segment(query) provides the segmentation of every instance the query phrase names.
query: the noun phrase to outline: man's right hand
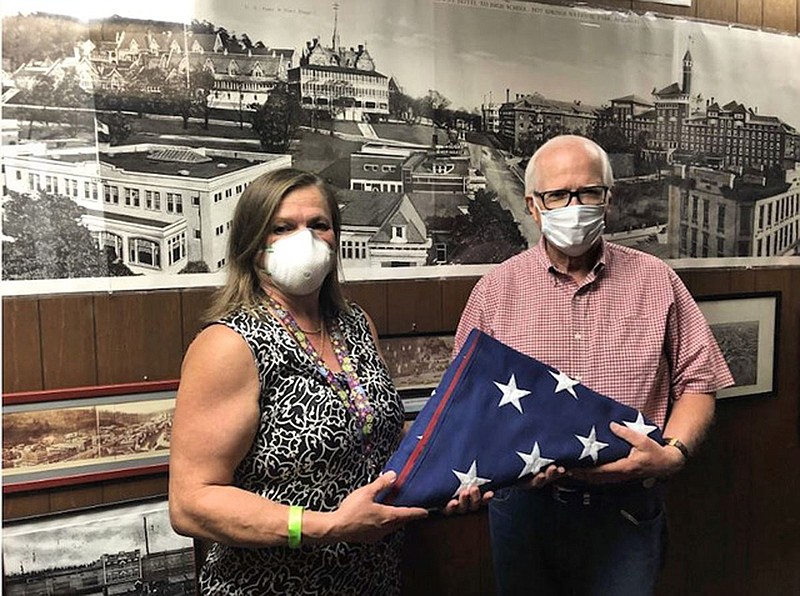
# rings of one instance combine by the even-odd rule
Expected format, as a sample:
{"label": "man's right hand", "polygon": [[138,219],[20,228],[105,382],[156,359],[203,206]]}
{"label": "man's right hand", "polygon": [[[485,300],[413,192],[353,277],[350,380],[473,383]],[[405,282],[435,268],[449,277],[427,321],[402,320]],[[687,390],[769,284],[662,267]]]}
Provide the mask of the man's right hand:
{"label": "man's right hand", "polygon": [[566,469],[562,466],[550,465],[545,470],[541,471],[525,481],[520,482],[517,486],[526,490],[537,488],[541,488],[565,476],[567,473]]}

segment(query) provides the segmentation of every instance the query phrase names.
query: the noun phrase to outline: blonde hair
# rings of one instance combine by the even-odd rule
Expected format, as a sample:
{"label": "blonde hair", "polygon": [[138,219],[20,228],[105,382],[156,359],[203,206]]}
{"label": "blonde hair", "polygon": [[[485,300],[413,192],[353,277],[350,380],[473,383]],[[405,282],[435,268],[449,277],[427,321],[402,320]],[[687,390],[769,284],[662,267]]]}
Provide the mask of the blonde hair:
{"label": "blonde hair", "polygon": [[318,189],[326,202],[335,236],[334,263],[320,290],[320,305],[323,315],[329,317],[349,309],[338,280],[338,253],[341,230],[341,215],[332,189],[316,174],[292,168],[285,168],[266,173],[253,180],[243,192],[235,208],[228,244],[227,259],[228,270],[226,283],[214,295],[211,305],[205,315],[205,322],[214,322],[239,309],[252,309],[262,302],[265,296],[257,270],[256,257],[264,247],[274,215],[283,199],[293,191],[313,186]]}

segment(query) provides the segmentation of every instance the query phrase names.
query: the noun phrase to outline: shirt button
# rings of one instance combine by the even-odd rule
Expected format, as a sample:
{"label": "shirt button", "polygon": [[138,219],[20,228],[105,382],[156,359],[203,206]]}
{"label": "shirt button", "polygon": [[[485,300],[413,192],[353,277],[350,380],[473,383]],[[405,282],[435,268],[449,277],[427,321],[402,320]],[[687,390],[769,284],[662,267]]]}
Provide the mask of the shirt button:
{"label": "shirt button", "polygon": [[575,333],[574,335],[574,339],[577,340],[582,340],[582,334],[580,333]]}

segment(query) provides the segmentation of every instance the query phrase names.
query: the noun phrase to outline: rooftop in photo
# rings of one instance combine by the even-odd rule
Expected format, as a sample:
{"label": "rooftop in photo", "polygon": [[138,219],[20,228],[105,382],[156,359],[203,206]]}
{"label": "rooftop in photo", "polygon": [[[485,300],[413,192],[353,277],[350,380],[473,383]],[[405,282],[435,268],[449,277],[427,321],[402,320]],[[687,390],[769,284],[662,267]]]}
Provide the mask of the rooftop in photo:
{"label": "rooftop in photo", "polygon": [[132,151],[127,147],[121,151],[114,151],[114,147],[100,154],[100,161],[126,171],[188,177],[193,178],[211,179],[232,172],[242,170],[264,161],[269,161],[283,157],[266,154],[257,162],[250,160],[220,155],[213,151],[201,150],[186,147],[152,146],[145,145]]}

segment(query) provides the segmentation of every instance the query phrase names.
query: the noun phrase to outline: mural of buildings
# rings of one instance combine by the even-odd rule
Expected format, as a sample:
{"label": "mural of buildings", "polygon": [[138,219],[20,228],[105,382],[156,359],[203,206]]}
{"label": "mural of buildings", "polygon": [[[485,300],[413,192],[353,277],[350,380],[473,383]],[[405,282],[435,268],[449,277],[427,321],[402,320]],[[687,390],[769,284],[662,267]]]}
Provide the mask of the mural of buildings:
{"label": "mural of buildings", "polygon": [[378,72],[365,44],[360,44],[355,48],[342,46],[338,32],[338,9],[335,4],[335,20],[331,46],[325,47],[318,37],[307,42],[299,61],[299,66],[290,70],[288,74],[290,88],[304,110],[325,113],[338,120],[367,121],[372,117],[387,118],[389,113],[389,78]]}
{"label": "mural of buildings", "polygon": [[609,106],[598,111],[598,128],[613,126],[621,131],[629,143],[642,145],[650,157],[670,162],[697,163],[730,170],[742,174],[752,170],[774,172],[792,165],[800,156],[800,137],[795,129],[775,116],[759,115],[757,108],[750,108],[736,101],[731,101],[721,106],[712,98],[705,99],[692,80],[693,57],[687,49],[682,61],[683,69],[681,82],[674,82],[659,90],[653,88],[652,101],[633,95],[612,99]]}
{"label": "mural of buildings", "polygon": [[126,20],[116,21],[110,19],[89,28],[89,38],[76,48],[73,56],[51,60],[32,60],[18,68],[12,75],[18,89],[30,89],[38,81],[48,79],[56,85],[67,72],[74,73],[84,91],[125,91],[139,87],[152,94],[162,93],[164,85],[172,83],[179,85],[186,81],[188,73],[207,72],[213,75],[213,87],[206,90],[209,108],[238,111],[252,109],[253,104],[263,104],[276,83],[287,80],[289,70],[293,65],[294,49],[269,48],[259,41],[253,44],[217,33],[194,33],[178,23],[150,23],[145,27]]}
{"label": "mural of buildings", "polygon": [[[343,234],[341,256],[346,267],[382,266],[388,267],[447,263],[453,218],[467,213],[469,201],[478,190],[486,190],[487,179],[470,165],[469,151],[464,143],[457,141],[440,146],[436,134],[429,146],[407,144],[395,145],[373,142],[364,144],[360,151],[350,153],[350,192],[341,193],[343,200]],[[404,222],[388,216],[402,207],[406,218],[413,211],[414,215]],[[388,235],[392,248],[383,246]],[[410,224],[412,233],[406,233]]]}
{"label": "mural of buildings", "polygon": [[400,146],[383,144],[375,142],[363,144],[361,150],[350,154],[350,190],[357,190],[403,193],[403,165],[415,151],[425,151],[425,146]]}
{"label": "mural of buildings", "polygon": [[194,565],[193,548],[184,549],[148,554],[144,554],[137,550],[104,555],[98,560],[86,565],[37,572],[10,574],[5,577],[4,592],[10,596],[25,596],[55,594],[135,594],[152,593],[182,595],[194,594]]}
{"label": "mural of buildings", "polygon": [[676,249],[672,257],[722,257],[743,256],[766,257],[796,254],[800,249],[800,166],[796,165],[793,169],[786,171],[784,184],[765,186],[765,180],[745,182],[745,178],[724,170],[695,166],[680,167],[681,176],[669,186],[670,223],[669,227],[670,241]]}
{"label": "mural of buildings", "polygon": [[407,159],[403,165],[402,172],[405,192],[463,193],[467,194],[486,187],[486,181],[470,164],[470,158],[468,150],[464,147],[451,145],[442,147],[435,144],[425,152],[416,152]]}
{"label": "mural of buildings", "polygon": [[24,195],[41,191],[64,196],[86,209],[82,223],[89,228],[100,247],[108,247],[135,273],[177,273],[190,262],[203,261],[212,272],[225,265],[227,238],[236,201],[246,186],[260,174],[291,165],[291,156],[150,144],[138,144],[103,149],[99,154],[94,147],[87,148],[23,152],[5,158],[6,187]]}
{"label": "mural of buildings", "polygon": [[262,105],[277,84],[288,80],[288,71],[293,67],[294,49],[270,49],[262,45],[247,48],[238,43],[224,43],[219,33],[215,34],[193,34],[188,37],[189,51],[189,68],[194,71],[202,70],[214,74],[214,87],[208,97],[209,107],[224,110],[238,111],[252,109],[252,105]]}
{"label": "mural of buildings", "polygon": [[629,95],[612,99],[609,107],[599,110],[597,125],[598,129],[608,126],[616,126],[625,136],[629,143],[634,143],[638,140],[646,140],[650,138],[655,130],[656,112],[653,103],[636,95]]}
{"label": "mural of buildings", "polygon": [[597,120],[597,106],[583,105],[580,100],[569,102],[549,99],[538,93],[518,97],[513,101],[508,101],[499,107],[499,134],[517,151],[525,141],[540,144],[555,134],[565,132],[588,135],[593,131]]}
{"label": "mural of buildings", "polygon": [[492,100],[487,103],[485,101],[481,106],[482,121],[483,131],[494,133],[496,134],[500,132],[500,104],[494,103]]}
{"label": "mural of buildings", "polygon": [[344,269],[363,267],[398,267],[421,266],[427,264],[430,250],[433,244],[424,221],[416,207],[407,194],[346,190],[339,193],[342,215],[341,254]]}
{"label": "mural of buildings", "polygon": [[776,117],[759,115],[754,109],[746,107],[740,103],[733,101],[721,107],[715,102],[709,104],[703,114],[687,119],[684,124],[684,140],[682,148],[690,154],[706,155],[709,162],[724,167],[734,168],[740,171],[774,169],[781,169],[786,159],[795,160],[794,149],[797,142],[797,131]]}

